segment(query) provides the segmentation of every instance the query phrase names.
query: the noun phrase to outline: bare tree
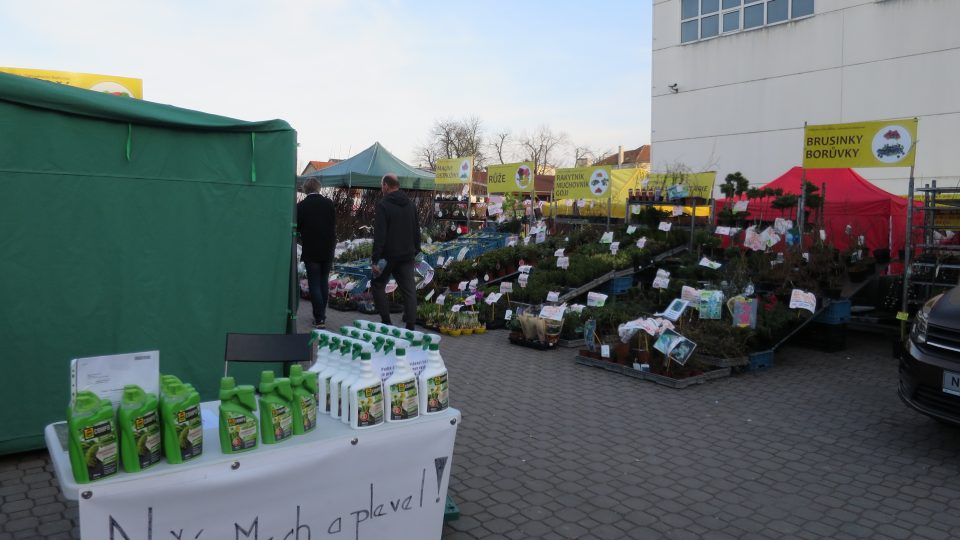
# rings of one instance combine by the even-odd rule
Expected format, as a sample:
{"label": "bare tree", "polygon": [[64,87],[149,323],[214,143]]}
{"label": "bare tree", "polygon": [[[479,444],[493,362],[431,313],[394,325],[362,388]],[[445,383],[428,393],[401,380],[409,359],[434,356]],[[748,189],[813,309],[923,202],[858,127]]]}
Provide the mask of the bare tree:
{"label": "bare tree", "polygon": [[602,151],[598,151],[588,146],[575,146],[574,151],[574,161],[577,166],[588,166],[596,163],[604,159],[613,154],[611,150],[607,149]]}
{"label": "bare tree", "polygon": [[449,159],[470,156],[474,156],[474,166],[479,169],[486,163],[486,156],[483,151],[484,145],[484,137],[482,123],[478,117],[470,117],[459,120],[436,120],[430,132],[428,142],[416,150],[417,156],[421,163],[435,169],[437,159]]}
{"label": "bare tree", "polygon": [[513,144],[511,132],[505,129],[506,130],[501,130],[494,134],[490,142],[490,146],[499,161],[500,165],[506,163],[509,147]]}
{"label": "bare tree", "polygon": [[548,126],[542,125],[530,136],[525,135],[520,138],[520,145],[527,161],[533,161],[536,174],[544,174],[548,168],[556,168],[560,163],[558,157],[564,147],[568,145],[568,136],[563,132],[555,133]]}

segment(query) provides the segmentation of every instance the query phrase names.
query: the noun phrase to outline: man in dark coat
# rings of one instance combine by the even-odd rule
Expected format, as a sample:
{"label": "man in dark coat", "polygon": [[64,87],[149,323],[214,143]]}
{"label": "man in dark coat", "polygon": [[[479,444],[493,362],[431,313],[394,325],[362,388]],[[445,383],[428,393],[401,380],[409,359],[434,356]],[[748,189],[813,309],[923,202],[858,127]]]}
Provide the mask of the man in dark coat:
{"label": "man in dark coat", "polygon": [[315,328],[325,328],[325,315],[329,292],[329,276],[336,245],[336,218],[333,202],[328,198],[319,194],[320,182],[311,177],[304,184],[305,197],[297,206],[297,228],[302,247],[301,260],[305,264]]}
{"label": "man in dark coat", "polygon": [[404,307],[404,320],[407,329],[414,330],[416,318],[415,259],[421,250],[420,239],[420,230],[415,204],[399,189],[400,185],[396,174],[389,173],[383,176],[381,185],[383,197],[377,204],[374,227],[374,236],[372,256],[372,269],[374,278],[371,283],[371,290],[374,301],[383,323],[392,324],[390,318],[390,306],[385,290],[386,286],[392,275],[403,297]]}

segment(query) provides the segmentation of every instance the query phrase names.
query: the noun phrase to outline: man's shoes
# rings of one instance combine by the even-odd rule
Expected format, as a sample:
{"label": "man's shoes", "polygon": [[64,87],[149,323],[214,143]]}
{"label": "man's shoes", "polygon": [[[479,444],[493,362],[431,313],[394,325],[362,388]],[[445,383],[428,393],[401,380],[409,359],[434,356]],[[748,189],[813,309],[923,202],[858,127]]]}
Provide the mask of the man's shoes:
{"label": "man's shoes", "polygon": [[314,327],[316,329],[324,329],[326,328],[325,323],[325,321],[315,322]]}

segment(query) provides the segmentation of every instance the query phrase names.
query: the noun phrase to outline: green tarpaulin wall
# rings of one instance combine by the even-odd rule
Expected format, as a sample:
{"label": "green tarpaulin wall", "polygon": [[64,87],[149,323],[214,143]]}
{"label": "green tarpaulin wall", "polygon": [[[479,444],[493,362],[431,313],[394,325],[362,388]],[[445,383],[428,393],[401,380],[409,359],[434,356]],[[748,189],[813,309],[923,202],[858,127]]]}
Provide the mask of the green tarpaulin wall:
{"label": "green tarpaulin wall", "polygon": [[0,454],[41,447],[44,425],[64,418],[69,396],[69,359],[159,349],[161,369],[197,386],[206,400],[214,397],[222,367],[226,332],[284,333],[287,325],[296,158],[296,133],[283,120],[251,123],[143,101],[109,95],[0,73],[0,254],[0,377],[5,382],[0,397]]}
{"label": "green tarpaulin wall", "polygon": [[423,190],[434,190],[434,174],[411,167],[393,155],[377,141],[370,147],[350,158],[329,167],[305,175],[301,178],[313,177],[320,180],[322,187],[380,188],[383,175],[387,173],[397,174],[402,189]]}

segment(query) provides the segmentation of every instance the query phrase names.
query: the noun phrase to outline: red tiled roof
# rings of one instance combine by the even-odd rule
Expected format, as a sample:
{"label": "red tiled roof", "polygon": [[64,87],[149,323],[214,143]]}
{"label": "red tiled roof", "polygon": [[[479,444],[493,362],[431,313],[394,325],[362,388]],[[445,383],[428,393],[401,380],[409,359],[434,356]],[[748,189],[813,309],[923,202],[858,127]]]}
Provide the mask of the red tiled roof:
{"label": "red tiled roof", "polygon": [[329,167],[339,162],[341,160],[330,160],[328,161],[310,161],[301,174],[302,175]]}
{"label": "red tiled roof", "polygon": [[[649,163],[650,161],[650,145],[643,145],[633,150],[624,150],[624,164]],[[603,165],[617,165],[618,159],[617,152],[593,164],[598,166]]]}

